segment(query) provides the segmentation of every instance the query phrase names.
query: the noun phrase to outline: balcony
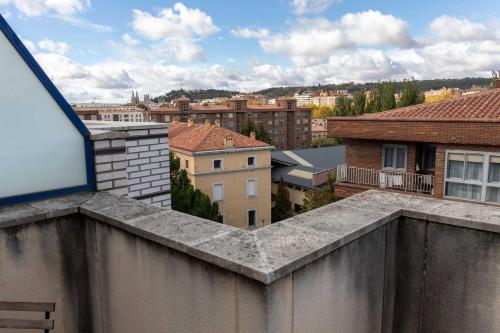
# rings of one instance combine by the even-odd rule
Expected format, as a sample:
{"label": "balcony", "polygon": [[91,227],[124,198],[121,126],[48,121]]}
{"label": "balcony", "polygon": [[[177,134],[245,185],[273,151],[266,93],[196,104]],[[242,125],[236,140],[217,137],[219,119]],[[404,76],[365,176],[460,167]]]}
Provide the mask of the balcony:
{"label": "balcony", "polygon": [[345,164],[337,166],[337,182],[354,184],[367,187],[374,188],[397,190],[408,192],[413,192],[425,194],[432,194],[434,186],[434,175],[415,174],[396,171],[378,170],[353,167],[352,167]]}

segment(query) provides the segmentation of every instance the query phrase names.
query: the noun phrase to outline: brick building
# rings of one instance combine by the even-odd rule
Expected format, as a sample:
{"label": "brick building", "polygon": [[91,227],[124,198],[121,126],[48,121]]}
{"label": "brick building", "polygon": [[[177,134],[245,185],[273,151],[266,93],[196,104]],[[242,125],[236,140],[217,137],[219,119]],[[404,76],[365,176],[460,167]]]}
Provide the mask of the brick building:
{"label": "brick building", "polygon": [[191,104],[189,99],[182,97],[177,99],[170,105],[161,108],[144,111],[144,120],[152,122],[171,122],[175,119],[185,122],[190,118],[195,123],[203,124],[207,120],[214,125],[218,121],[221,127],[239,132],[243,129],[246,123],[250,120],[257,126],[262,125],[272,139],[272,145],[281,150],[310,147],[311,143],[311,108],[298,107],[296,99],[288,97],[278,99],[276,104],[252,105],[244,98],[236,98],[230,99],[220,105],[211,105]]}
{"label": "brick building", "polygon": [[440,197],[491,203],[500,203],[500,89],[493,89],[478,94],[450,99],[434,103],[417,105],[384,112],[353,117],[329,118],[328,123],[328,133],[330,137],[338,137],[346,139],[346,164],[338,168],[337,177],[336,194],[340,197],[346,197],[374,187]]}

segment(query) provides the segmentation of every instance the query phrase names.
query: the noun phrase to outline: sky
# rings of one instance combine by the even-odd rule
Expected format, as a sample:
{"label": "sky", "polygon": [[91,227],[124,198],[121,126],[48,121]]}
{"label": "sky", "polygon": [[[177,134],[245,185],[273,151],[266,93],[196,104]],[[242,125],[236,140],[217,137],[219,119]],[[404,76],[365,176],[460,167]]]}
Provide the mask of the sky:
{"label": "sky", "polygon": [[426,0],[412,1],[390,0],[256,0],[250,1],[202,0],[169,1],[161,0],[121,1],[87,0],[0,0],[0,13],[9,23],[67,99],[72,102],[126,102],[133,91],[157,96],[173,89],[201,89],[214,88],[250,92],[271,87],[388,80],[448,78],[475,76],[489,77],[492,70],[500,70],[500,0]]}

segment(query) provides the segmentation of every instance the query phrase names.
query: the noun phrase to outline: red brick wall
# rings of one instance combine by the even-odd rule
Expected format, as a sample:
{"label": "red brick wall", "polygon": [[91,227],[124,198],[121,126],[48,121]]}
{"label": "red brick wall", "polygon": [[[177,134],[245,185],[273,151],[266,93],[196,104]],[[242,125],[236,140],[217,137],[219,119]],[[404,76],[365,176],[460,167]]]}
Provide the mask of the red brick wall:
{"label": "red brick wall", "polygon": [[445,122],[435,121],[431,122],[413,121],[390,121],[372,120],[368,121],[354,120],[336,120],[333,118],[328,120],[328,136],[355,139],[367,139],[391,141],[423,142],[436,143],[459,144],[488,145],[493,145],[500,146],[500,123],[478,122],[467,122],[449,121]]}
{"label": "red brick wall", "polygon": [[339,183],[336,183],[334,187],[334,192],[336,197],[340,199],[342,199],[347,198],[356,194],[361,193],[368,190],[368,189],[353,187],[348,185],[344,185]]}
{"label": "red brick wall", "polygon": [[346,143],[345,154],[345,158],[347,165],[360,168],[375,169],[377,170],[381,168],[381,163],[382,151],[380,142],[376,141],[360,140],[347,140]]}
{"label": "red brick wall", "polygon": [[402,144],[407,146],[407,173],[415,173],[416,155],[416,143],[411,143],[389,142],[365,140],[356,140],[350,139],[346,141],[346,162],[348,166],[378,170],[382,169],[382,148],[383,144]]}

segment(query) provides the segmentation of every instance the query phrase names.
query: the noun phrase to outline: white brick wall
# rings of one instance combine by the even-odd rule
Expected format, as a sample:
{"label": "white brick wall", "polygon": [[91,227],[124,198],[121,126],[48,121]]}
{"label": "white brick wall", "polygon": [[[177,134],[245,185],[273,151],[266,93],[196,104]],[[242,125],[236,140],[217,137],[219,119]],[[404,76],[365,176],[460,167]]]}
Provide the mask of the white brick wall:
{"label": "white brick wall", "polygon": [[168,128],[152,128],[154,129],[127,130],[128,137],[124,139],[94,140],[96,181],[98,190],[107,190],[119,195],[127,195],[131,197],[153,205],[171,208],[169,152],[168,145]]}

